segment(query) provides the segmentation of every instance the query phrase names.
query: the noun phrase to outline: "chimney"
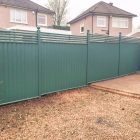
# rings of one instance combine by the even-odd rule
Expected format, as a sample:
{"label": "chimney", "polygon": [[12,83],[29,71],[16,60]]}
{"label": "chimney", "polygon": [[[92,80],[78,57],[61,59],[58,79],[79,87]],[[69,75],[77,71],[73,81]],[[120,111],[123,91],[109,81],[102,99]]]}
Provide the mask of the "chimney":
{"label": "chimney", "polygon": [[110,1],[109,5],[113,6],[113,3],[111,2]]}

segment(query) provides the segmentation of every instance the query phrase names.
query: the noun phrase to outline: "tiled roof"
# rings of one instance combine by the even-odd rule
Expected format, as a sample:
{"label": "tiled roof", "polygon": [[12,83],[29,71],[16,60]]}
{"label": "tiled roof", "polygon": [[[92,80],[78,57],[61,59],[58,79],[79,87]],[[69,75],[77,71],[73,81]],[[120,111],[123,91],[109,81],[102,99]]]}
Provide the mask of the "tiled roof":
{"label": "tiled roof", "polygon": [[33,2],[29,0],[0,0],[0,5],[5,5],[13,7],[17,7],[27,9],[36,11],[49,14],[54,14],[54,12],[44,7]]}
{"label": "tiled roof", "polygon": [[106,3],[102,1],[100,2],[99,2],[88,9],[81,14],[71,21],[69,22],[70,24],[82,19],[87,16],[91,14],[99,15],[98,14],[102,15],[106,15],[110,16],[108,15],[112,16],[110,15],[114,16],[129,17],[135,17],[136,15],[129,12],[123,10],[114,6],[113,7],[113,3]]}

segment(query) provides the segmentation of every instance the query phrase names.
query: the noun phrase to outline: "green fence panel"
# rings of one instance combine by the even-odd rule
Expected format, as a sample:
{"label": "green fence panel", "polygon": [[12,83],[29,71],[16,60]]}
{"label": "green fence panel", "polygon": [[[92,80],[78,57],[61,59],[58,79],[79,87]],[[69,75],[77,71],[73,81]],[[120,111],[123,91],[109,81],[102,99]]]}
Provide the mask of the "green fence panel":
{"label": "green fence panel", "polygon": [[86,85],[86,73],[87,47],[86,45],[78,44],[57,43],[56,43],[41,43],[40,52],[41,69],[40,87],[41,95],[44,95],[50,93],[74,88],[79,87]]}
{"label": "green fence panel", "polygon": [[119,53],[119,45],[117,42],[116,44],[110,43],[94,43],[90,42],[88,48],[89,51],[88,56],[88,83],[90,83],[103,80],[110,79],[118,76],[118,71]]}
{"label": "green fence panel", "polygon": [[121,77],[121,75],[125,75],[129,74],[134,73],[139,70],[140,58],[140,45],[137,43],[121,43],[120,48],[120,68],[119,73]]}
{"label": "green fence panel", "polygon": [[[4,71],[4,65],[6,65],[4,64],[4,45],[3,45],[0,43],[0,105],[3,101],[4,100],[4,90],[5,90],[5,87],[4,87],[4,75],[5,75],[5,71]],[[3,43],[3,44],[5,44]]]}
{"label": "green fence panel", "polygon": [[[0,92],[1,93],[3,94],[3,99],[1,102],[1,104],[9,103],[23,100],[36,97],[38,96],[38,60],[37,49],[38,49],[36,44],[13,43],[12,43],[0,43],[0,49],[3,51],[0,53],[0,57],[2,57],[2,60],[0,60],[0,67],[2,67],[0,78],[1,83],[1,88],[2,88]],[[4,88],[3,90],[3,86],[4,84]],[[3,92],[4,90],[4,94]]]}

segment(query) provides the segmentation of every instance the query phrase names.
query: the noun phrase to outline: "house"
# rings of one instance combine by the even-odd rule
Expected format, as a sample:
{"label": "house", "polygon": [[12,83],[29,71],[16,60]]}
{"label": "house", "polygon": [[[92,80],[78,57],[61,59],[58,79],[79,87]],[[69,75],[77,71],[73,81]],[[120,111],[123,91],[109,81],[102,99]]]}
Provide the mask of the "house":
{"label": "house", "polygon": [[39,26],[48,27],[53,25],[53,18],[54,12],[48,9],[33,2],[29,0],[0,0],[0,28],[8,28],[19,25],[30,26],[35,27]]}
{"label": "house", "polygon": [[133,17],[136,17],[136,15],[129,12],[123,10],[114,6],[113,3],[106,3],[102,1],[100,2],[99,2],[85,11],[74,19],[69,22],[72,34],[77,35],[85,35],[88,29],[91,32],[89,33],[107,34],[113,36],[117,36],[121,31],[122,35],[126,35],[132,32],[132,23]]}

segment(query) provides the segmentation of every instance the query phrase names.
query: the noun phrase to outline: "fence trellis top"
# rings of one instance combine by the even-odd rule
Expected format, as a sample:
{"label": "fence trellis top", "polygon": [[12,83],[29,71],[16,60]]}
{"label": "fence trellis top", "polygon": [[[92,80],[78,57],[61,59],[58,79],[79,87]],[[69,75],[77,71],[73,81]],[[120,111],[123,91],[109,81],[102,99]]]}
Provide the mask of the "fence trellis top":
{"label": "fence trellis top", "polygon": [[89,42],[99,42],[102,43],[100,42],[111,43],[119,43],[119,36],[117,37],[104,35],[94,34],[92,35],[90,35]]}
{"label": "fence trellis top", "polygon": [[24,43],[38,43],[38,41],[43,42],[63,43],[81,44],[87,44],[87,40],[89,42],[102,43],[100,42],[111,43],[140,43],[140,38],[129,37],[125,36],[119,36],[119,35],[115,37],[115,36],[102,35],[98,34],[87,34],[87,36],[82,36],[70,35],[58,34],[48,33],[40,32],[39,28],[37,31],[38,32],[32,31],[23,31],[9,30],[0,30],[0,42],[7,42]]}

